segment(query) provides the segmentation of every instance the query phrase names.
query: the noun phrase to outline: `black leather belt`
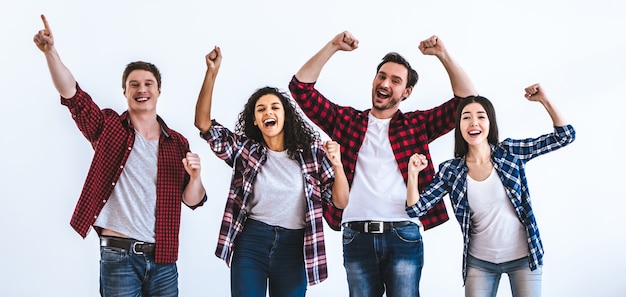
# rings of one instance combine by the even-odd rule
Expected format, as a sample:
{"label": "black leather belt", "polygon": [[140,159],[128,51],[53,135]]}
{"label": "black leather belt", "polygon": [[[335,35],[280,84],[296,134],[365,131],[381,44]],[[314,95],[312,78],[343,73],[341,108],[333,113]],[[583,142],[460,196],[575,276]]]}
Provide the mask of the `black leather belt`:
{"label": "black leather belt", "polygon": [[381,233],[389,231],[394,228],[414,224],[410,221],[389,222],[373,221],[359,221],[355,222],[348,222],[341,224],[345,227],[353,230],[358,232],[371,233]]}
{"label": "black leather belt", "polygon": [[150,254],[154,253],[155,247],[155,243],[147,243],[140,241],[132,239],[128,239],[116,237],[104,236],[100,236],[100,242],[101,246],[106,247],[110,247],[119,248],[130,252],[136,254],[140,255],[145,254]]}

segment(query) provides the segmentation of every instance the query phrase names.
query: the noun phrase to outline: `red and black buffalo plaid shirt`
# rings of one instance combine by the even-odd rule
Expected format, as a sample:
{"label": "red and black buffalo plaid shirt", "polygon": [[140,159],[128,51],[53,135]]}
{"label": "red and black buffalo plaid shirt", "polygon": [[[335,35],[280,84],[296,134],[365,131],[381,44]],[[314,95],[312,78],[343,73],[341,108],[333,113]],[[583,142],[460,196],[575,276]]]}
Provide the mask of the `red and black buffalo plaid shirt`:
{"label": "red and black buffalo plaid shirt", "polygon": [[[365,136],[368,124],[368,115],[371,110],[360,111],[351,107],[339,106],[326,98],[314,88],[314,83],[305,83],[298,81],[294,75],[289,86],[292,96],[306,115],[329,136],[340,144],[343,164],[349,184],[352,185],[358,154]],[[429,110],[404,113],[397,111],[389,123],[389,139],[400,171],[406,184],[408,174],[407,170],[409,158],[415,153],[425,154],[429,161],[428,165],[419,176],[418,184],[422,190],[432,182],[435,172],[429,151],[429,143],[452,130],[455,126],[454,118],[457,104],[461,98],[454,98],[441,105]],[[443,200],[419,218],[425,230],[438,226],[449,219]],[[340,214],[333,216],[340,218],[342,210],[334,209]],[[335,223],[337,228],[341,224],[340,220]]]}

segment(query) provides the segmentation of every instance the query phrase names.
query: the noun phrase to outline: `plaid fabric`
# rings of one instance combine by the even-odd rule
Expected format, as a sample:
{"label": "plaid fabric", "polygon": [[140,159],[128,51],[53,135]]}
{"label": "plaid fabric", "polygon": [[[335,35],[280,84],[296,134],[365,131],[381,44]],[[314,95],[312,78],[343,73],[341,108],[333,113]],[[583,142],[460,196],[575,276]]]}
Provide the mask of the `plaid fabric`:
{"label": "plaid fabric", "polygon": [[[261,144],[232,132],[214,120],[211,128],[202,137],[208,142],[215,154],[233,168],[231,182],[215,254],[230,266],[232,255],[237,237],[244,228],[249,210],[249,203],[254,195],[253,187],[256,176],[267,159],[267,148]],[[320,143],[314,143],[310,149],[301,151],[298,155],[298,161],[301,167],[305,186],[304,191],[307,202],[306,222],[304,244],[304,252],[308,283],[312,285],[319,283],[328,277],[322,217],[328,218],[333,214],[326,214],[327,209],[333,208],[331,197],[334,178],[332,167]]]}
{"label": "plaid fabric", "polygon": [[[61,103],[68,107],[76,124],[85,137],[90,141],[94,150],[94,156],[79,199],[69,225],[71,225],[84,239],[112,192],[133,146],[135,134],[134,129],[126,111],[121,115],[110,109],[100,110],[88,94],[77,85],[77,92],[75,96],[69,99],[61,98]],[[158,158],[156,217],[155,232],[156,239],[155,262],[160,263],[172,263],[176,262],[178,255],[180,216],[182,193],[189,180],[188,176],[181,161],[189,150],[188,142],[183,136],[167,127],[161,118],[157,117],[162,129],[159,141]]]}
{"label": "plaid fabric", "polygon": [[[525,163],[536,157],[563,147],[575,140],[575,129],[570,125],[562,127],[555,127],[555,132],[538,137],[519,140],[507,139],[495,146],[491,146],[491,160],[500,179],[507,190],[506,192],[520,220],[526,229],[529,252],[529,267],[534,271],[542,262],[544,251],[536,221],[531,206],[531,201],[526,178]],[[439,167],[439,171],[432,184],[425,188],[416,204],[406,208],[409,216],[414,217],[419,216],[442,199],[448,193],[463,234],[464,240],[463,266],[462,270],[463,281],[466,277],[466,261],[470,241],[471,225],[471,211],[467,196],[467,177],[468,169],[465,162],[465,158],[456,158],[443,162]]]}
{"label": "plaid fabric", "polygon": [[[328,135],[341,145],[342,161],[349,184],[352,185],[358,154],[366,133],[369,109],[364,111],[359,111],[351,107],[338,106],[326,98],[314,88],[314,83],[300,83],[294,75],[289,86],[292,96],[306,115]],[[429,143],[452,130],[455,124],[454,118],[455,110],[460,98],[454,98],[439,106],[429,110],[404,113],[398,111],[390,121],[389,130],[389,140],[399,168],[406,184],[408,173],[407,169],[409,157],[415,153],[423,153],[429,161],[428,166],[420,176],[418,182],[421,187],[426,187],[433,179],[435,173],[429,150]],[[447,212],[443,201],[439,202],[420,218],[425,230],[438,226],[448,220]],[[336,209],[337,214],[342,210]]]}

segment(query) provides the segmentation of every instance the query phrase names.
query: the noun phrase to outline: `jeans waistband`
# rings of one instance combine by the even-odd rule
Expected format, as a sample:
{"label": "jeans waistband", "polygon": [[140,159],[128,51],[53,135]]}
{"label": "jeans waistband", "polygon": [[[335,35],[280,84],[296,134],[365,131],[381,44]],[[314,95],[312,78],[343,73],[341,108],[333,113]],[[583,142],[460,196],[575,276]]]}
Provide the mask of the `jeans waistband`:
{"label": "jeans waistband", "polygon": [[138,255],[146,254],[150,254],[154,253],[155,247],[155,243],[148,243],[140,241],[134,239],[117,237],[109,236],[100,236],[100,245],[103,247],[110,247],[119,248]]}
{"label": "jeans waistband", "polygon": [[357,221],[353,222],[347,222],[342,224],[343,227],[351,229],[358,232],[369,233],[382,233],[387,232],[393,229],[393,228],[410,225],[415,223],[409,221],[387,222],[377,221]]}

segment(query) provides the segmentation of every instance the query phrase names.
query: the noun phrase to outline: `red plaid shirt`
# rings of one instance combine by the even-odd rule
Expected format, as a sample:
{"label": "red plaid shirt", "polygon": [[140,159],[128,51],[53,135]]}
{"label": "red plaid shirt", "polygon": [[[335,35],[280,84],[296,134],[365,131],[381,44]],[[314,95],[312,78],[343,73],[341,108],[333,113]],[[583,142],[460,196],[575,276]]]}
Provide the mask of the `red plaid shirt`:
{"label": "red plaid shirt", "polygon": [[[94,150],[94,156],[79,199],[71,220],[70,224],[84,239],[110,196],[121,174],[132,149],[135,137],[134,129],[126,111],[121,115],[110,109],[100,109],[93,101],[90,96],[77,85],[77,92],[75,96],[69,99],[61,98],[61,103],[69,108],[73,118],[79,129],[91,143]],[[158,155],[157,192],[155,234],[156,239],[155,262],[160,263],[173,263],[177,261],[178,254],[180,218],[182,194],[189,180],[189,176],[185,171],[182,161],[189,149],[188,140],[175,131],[168,128],[161,118],[156,116],[162,128],[159,142]],[[98,233],[102,231],[94,227]],[[199,207],[202,203],[191,208]]]}
{"label": "red plaid shirt", "polygon": [[[341,145],[342,161],[349,184],[352,185],[358,154],[367,130],[369,109],[364,111],[359,111],[351,107],[339,106],[326,98],[314,88],[314,83],[302,83],[294,76],[291,81],[289,87],[293,97],[305,114],[327,134]],[[429,150],[429,143],[452,130],[455,126],[454,116],[457,104],[461,98],[454,98],[441,105],[429,110],[404,113],[397,111],[389,123],[389,140],[399,168],[406,184],[408,174],[407,169],[410,156],[415,153],[425,154],[429,161],[428,165],[419,176],[418,184],[422,190],[432,182],[435,173]],[[419,218],[426,230],[438,226],[449,219],[443,199],[424,215]],[[335,209],[340,215],[342,210]],[[341,222],[339,221],[334,223],[339,226]]]}

